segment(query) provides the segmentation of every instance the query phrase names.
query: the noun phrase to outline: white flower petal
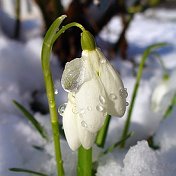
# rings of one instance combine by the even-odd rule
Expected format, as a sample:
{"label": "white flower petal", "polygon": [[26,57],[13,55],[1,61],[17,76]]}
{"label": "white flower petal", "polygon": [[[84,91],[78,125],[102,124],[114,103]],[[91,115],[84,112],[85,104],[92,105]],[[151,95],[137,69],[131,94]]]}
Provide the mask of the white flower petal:
{"label": "white flower petal", "polygon": [[72,111],[72,104],[69,100],[66,107],[66,108],[63,115],[63,126],[66,138],[68,143],[70,147],[73,151],[77,150],[81,144],[79,139],[77,125],[76,119],[77,117]]}
{"label": "white flower petal", "polygon": [[[90,64],[91,69],[91,74],[90,72],[88,73],[92,75],[93,74],[94,74],[98,75],[99,73],[100,59],[98,54],[96,50],[89,51],[85,50],[82,52],[82,57],[85,61],[86,63],[86,61],[89,62],[84,64],[87,66],[87,64]],[[90,71],[89,68],[86,67],[87,71],[89,71]]]}
{"label": "white flower petal", "polygon": [[103,85],[106,91],[107,95],[109,101],[108,102],[107,113],[111,115],[117,116],[121,116],[120,117],[124,115],[126,108],[126,98],[128,94],[127,93],[126,89],[124,89],[124,86],[121,79],[120,80],[120,76],[114,69],[106,59],[102,52],[98,49],[97,48],[97,52],[99,55],[101,64],[100,67],[100,75],[99,75]]}
{"label": "white flower petal", "polygon": [[80,118],[78,118],[77,121],[78,132],[79,138],[83,147],[86,149],[90,149],[92,146],[94,142],[96,137],[96,133],[92,133],[87,130],[87,125],[85,121]]}
{"label": "white flower petal", "polygon": [[95,133],[101,128],[104,122],[105,118],[104,113],[105,115],[106,109],[106,103],[105,101],[103,105],[101,102],[101,96],[103,100],[106,100],[106,97],[104,89],[101,83],[98,79],[95,78],[91,80],[84,83],[76,94],[76,104],[78,109],[79,115],[82,119],[86,122],[88,131]]}
{"label": "white flower petal", "polygon": [[63,73],[62,76],[61,82],[62,86],[63,87],[65,91],[70,92],[74,92],[78,91],[79,87],[86,81],[90,79],[89,78],[84,65],[84,60],[81,58],[77,58],[69,62],[67,62]]}
{"label": "white flower petal", "polygon": [[154,112],[158,112],[165,113],[165,112],[170,104],[172,100],[173,96],[174,96],[176,91],[169,86],[171,86],[170,79],[168,80],[163,80],[155,89],[151,97],[151,105],[152,109]]}

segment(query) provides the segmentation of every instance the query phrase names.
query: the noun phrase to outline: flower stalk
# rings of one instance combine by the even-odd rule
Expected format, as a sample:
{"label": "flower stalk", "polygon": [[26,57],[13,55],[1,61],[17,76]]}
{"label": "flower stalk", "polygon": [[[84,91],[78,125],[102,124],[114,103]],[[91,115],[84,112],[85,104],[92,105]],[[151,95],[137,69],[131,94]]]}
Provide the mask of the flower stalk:
{"label": "flower stalk", "polygon": [[[136,81],[132,95],[131,101],[128,112],[127,117],[124,128],[122,133],[121,140],[124,139],[125,139],[129,132],[129,130],[131,119],[132,114],[134,107],[135,102],[137,95],[138,90],[140,83],[141,78],[143,73],[143,69],[146,61],[149,55],[153,50],[157,49],[166,45],[166,43],[157,43],[159,44],[155,44],[150,46],[145,50],[143,55],[139,66],[137,75],[136,80]],[[123,141],[120,146],[120,148],[124,148],[125,146],[126,141]]]}
{"label": "flower stalk", "polygon": [[71,23],[63,27],[59,31],[58,29],[60,25],[65,18],[67,16],[63,15],[55,20],[47,32],[45,36],[42,48],[42,54],[41,52],[42,57],[41,59],[44,78],[46,90],[48,101],[50,114],[52,129],[53,137],[55,152],[56,161],[57,169],[57,175],[60,176],[64,176],[64,171],[62,157],[60,143],[59,125],[58,118],[58,114],[57,114],[55,98],[54,91],[54,86],[51,72],[50,65],[50,58],[51,52],[53,45],[57,38],[69,28],[75,26],[80,27],[78,28],[84,29],[80,24],[73,22],[75,23]]}
{"label": "flower stalk", "polygon": [[92,148],[91,148],[87,150],[85,149],[81,146],[78,150],[78,161],[77,172],[77,176],[92,176]]}
{"label": "flower stalk", "polygon": [[96,143],[98,146],[103,148],[104,146],[107,135],[108,130],[110,121],[111,119],[111,115],[107,115],[103,126],[98,133],[96,140]]}

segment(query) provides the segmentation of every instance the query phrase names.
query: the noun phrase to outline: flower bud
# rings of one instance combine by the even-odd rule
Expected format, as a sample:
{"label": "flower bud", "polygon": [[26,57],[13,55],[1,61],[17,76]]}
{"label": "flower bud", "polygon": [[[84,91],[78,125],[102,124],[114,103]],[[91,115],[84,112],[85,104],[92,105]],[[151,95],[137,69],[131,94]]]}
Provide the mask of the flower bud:
{"label": "flower bud", "polygon": [[84,30],[81,35],[81,44],[82,50],[87,50],[92,51],[90,50],[95,50],[96,46],[96,44],[93,36],[89,31],[85,30]]}

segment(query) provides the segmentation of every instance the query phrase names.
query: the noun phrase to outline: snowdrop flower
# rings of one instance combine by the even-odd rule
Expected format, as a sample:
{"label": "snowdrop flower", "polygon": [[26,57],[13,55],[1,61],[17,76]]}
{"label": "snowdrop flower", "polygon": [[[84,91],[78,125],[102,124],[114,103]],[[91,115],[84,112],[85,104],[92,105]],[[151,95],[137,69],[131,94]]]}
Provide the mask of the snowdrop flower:
{"label": "snowdrop flower", "polygon": [[155,112],[159,112],[163,114],[165,113],[172,100],[176,93],[176,83],[175,85],[176,77],[176,71],[175,71],[169,76],[171,77],[167,77],[163,79],[162,79],[158,85],[154,90],[151,97],[151,106],[153,111]]}
{"label": "snowdrop flower", "polygon": [[65,109],[63,113],[63,127],[65,132],[66,138],[71,149],[76,150],[81,144],[85,149],[89,149],[93,144],[97,133],[103,125],[105,118],[107,114],[120,117],[124,115],[126,108],[126,102],[127,92],[118,73],[114,69],[106,59],[101,50],[96,47],[93,37],[87,30],[82,33],[81,39],[82,49],[83,49],[81,58],[77,58],[67,63],[64,70],[61,81],[62,86],[68,93],[68,103],[64,104],[65,108],[61,105],[60,109]]}

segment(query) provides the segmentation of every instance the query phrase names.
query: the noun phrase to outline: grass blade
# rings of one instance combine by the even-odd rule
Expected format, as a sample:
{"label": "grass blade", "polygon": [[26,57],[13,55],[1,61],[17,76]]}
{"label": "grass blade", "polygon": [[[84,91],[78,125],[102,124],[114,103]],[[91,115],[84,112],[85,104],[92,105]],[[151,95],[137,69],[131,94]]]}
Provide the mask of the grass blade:
{"label": "grass blade", "polygon": [[48,175],[38,172],[26,169],[20,168],[10,168],[9,170],[13,172],[17,172],[26,173],[33,174],[37,176],[48,176]]}
{"label": "grass blade", "polygon": [[46,130],[42,127],[42,126],[35,118],[26,108],[19,103],[17,101],[13,100],[14,105],[21,111],[24,116],[25,117],[30,121],[35,128],[43,138],[47,140],[48,138]]}
{"label": "grass blade", "polygon": [[110,152],[111,152],[117,147],[121,145],[121,143],[125,141],[133,135],[133,132],[130,132],[125,138],[117,142],[109,147],[108,148],[108,149],[104,150],[106,151],[103,151],[102,155],[104,155]]}

